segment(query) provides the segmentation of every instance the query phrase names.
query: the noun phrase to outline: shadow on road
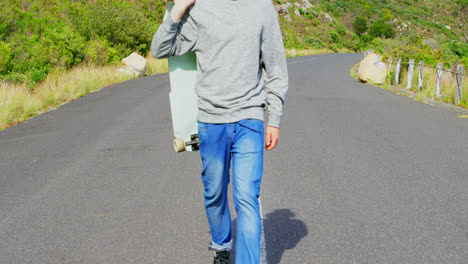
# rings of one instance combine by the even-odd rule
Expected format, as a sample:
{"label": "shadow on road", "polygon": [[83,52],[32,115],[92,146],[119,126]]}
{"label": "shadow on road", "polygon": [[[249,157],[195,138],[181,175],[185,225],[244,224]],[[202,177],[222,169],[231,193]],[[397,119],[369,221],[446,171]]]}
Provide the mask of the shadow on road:
{"label": "shadow on road", "polygon": [[294,219],[295,214],[289,209],[278,209],[266,215],[263,221],[266,250],[266,255],[267,263],[272,264],[279,264],[285,251],[289,249],[295,248],[302,238],[303,238],[309,233],[304,222],[298,219]]}
{"label": "shadow on road", "polygon": [[[263,220],[263,225],[266,250],[266,258],[268,264],[279,264],[285,251],[289,249],[295,248],[302,238],[304,238],[308,233],[307,227],[303,221],[294,218],[295,214],[289,209],[278,209],[266,215]],[[236,224],[236,218],[233,222],[233,240],[235,244]],[[235,259],[235,245],[231,253],[231,259]]]}

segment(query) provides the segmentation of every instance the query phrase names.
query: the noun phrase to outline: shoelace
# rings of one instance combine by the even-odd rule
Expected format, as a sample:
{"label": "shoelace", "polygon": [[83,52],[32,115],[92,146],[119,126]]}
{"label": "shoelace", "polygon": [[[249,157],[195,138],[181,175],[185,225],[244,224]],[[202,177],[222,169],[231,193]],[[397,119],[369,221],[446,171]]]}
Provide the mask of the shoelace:
{"label": "shoelace", "polygon": [[230,262],[230,252],[228,251],[218,251],[220,252],[215,252],[214,262],[212,263],[217,264],[229,264]]}

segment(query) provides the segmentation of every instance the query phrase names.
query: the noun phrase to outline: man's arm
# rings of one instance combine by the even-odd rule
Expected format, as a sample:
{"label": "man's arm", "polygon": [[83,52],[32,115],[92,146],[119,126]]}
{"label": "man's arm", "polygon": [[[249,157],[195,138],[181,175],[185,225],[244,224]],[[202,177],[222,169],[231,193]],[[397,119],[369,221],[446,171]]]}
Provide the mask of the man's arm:
{"label": "man's arm", "polygon": [[169,16],[165,19],[154,36],[151,46],[152,55],[156,58],[165,58],[176,55],[181,55],[193,49],[196,42],[197,33],[195,24],[189,14],[185,14],[187,10],[196,0],[178,0],[175,1]]}
{"label": "man's arm", "polygon": [[274,149],[279,139],[279,129],[286,93],[288,89],[288,76],[285,52],[277,15],[275,10],[271,2],[269,2],[266,21],[262,35],[261,56],[263,67],[266,73],[265,82],[265,87],[267,95],[268,113],[268,118],[269,120],[266,132],[266,149],[269,150]]}

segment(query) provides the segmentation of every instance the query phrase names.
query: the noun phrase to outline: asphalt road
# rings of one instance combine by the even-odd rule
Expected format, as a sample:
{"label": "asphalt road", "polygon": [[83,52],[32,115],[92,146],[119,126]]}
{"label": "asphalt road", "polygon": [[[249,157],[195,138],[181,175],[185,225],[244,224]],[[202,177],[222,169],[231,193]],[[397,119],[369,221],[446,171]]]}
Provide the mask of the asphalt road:
{"label": "asphalt road", "polygon": [[[454,113],[416,102],[408,98],[358,82],[349,76],[349,69],[362,58],[362,54],[334,54],[288,59],[290,89],[282,123],[281,138],[278,148],[266,154],[261,198],[267,263],[468,263],[468,120],[458,118]],[[105,88],[0,133],[0,264],[47,263],[123,263],[202,264],[211,262],[211,252],[207,251],[210,237],[203,207],[203,189],[200,177],[201,162],[198,153],[173,153],[172,134],[168,98],[169,86],[167,73],[133,80]]]}

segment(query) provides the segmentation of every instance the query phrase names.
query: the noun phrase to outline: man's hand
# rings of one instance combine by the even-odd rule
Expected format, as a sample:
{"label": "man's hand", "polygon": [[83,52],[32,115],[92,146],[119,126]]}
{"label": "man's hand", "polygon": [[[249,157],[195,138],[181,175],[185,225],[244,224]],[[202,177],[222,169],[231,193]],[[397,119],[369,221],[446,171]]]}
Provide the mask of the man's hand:
{"label": "man's hand", "polygon": [[279,128],[275,127],[268,126],[265,133],[265,142],[266,146],[265,146],[267,151],[274,149],[276,147],[277,143],[279,140]]}
{"label": "man's hand", "polygon": [[170,15],[173,21],[176,22],[180,21],[180,20],[188,7],[189,7],[196,1],[194,0],[175,0],[174,3],[174,5],[170,13]]}

